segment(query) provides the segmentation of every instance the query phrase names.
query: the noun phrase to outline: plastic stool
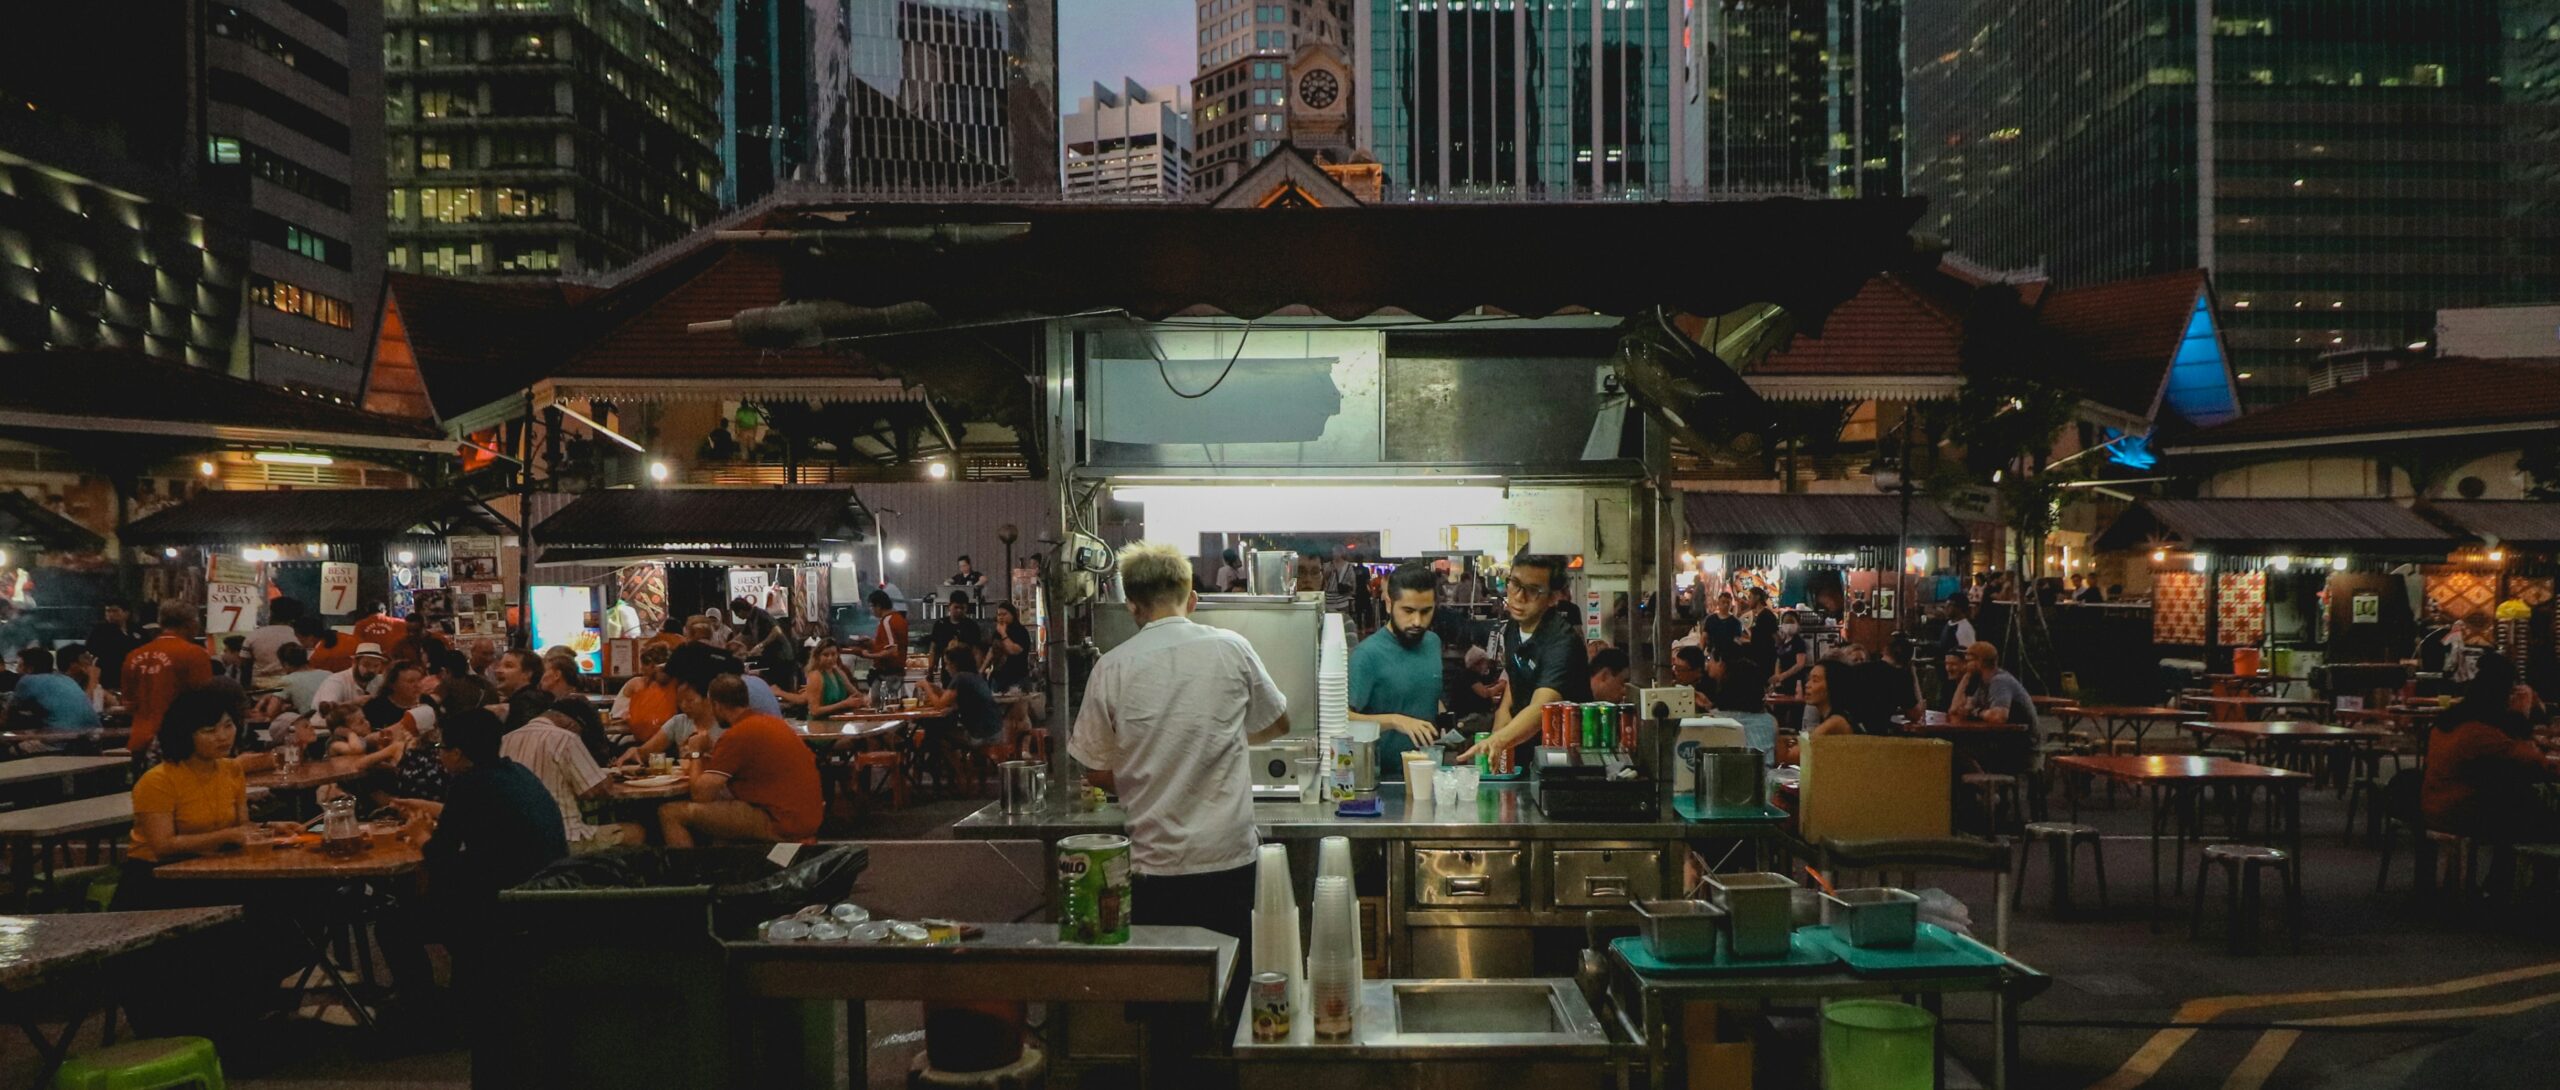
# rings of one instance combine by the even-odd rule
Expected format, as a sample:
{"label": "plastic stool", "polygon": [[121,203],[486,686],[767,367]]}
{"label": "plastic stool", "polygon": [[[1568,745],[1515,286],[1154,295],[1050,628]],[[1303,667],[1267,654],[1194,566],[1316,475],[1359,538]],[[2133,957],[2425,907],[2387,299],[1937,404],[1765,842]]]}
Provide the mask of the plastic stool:
{"label": "plastic stool", "polygon": [[2286,896],[2286,926],[2290,947],[2299,952],[2299,900],[2293,856],[2277,848],[2236,844],[2214,844],[2205,848],[2200,859],[2191,926],[2191,937],[2200,937],[2207,878],[2217,864],[2231,872],[2225,894],[2230,918],[2227,941],[2230,953],[2243,954],[2255,952],[2260,901],[2260,870],[2271,870],[2283,879]]}
{"label": "plastic stool", "polygon": [[867,770],[877,768],[883,771],[884,784],[890,793],[892,808],[902,809],[908,805],[908,788],[903,755],[893,750],[874,750],[857,754],[854,759],[854,773],[856,786],[866,794],[870,793]]}
{"label": "plastic stool", "polygon": [[1004,1067],[979,1072],[945,1072],[932,1068],[925,1053],[916,1055],[908,1077],[909,1090],[941,1090],[948,1087],[957,1090],[1033,1090],[1045,1084],[1045,1056],[1038,1048],[1024,1044],[1021,1059]]}
{"label": "plastic stool", "polygon": [[174,1037],[131,1041],[69,1057],[57,1071],[52,1084],[55,1090],[151,1090],[194,1085],[210,1090],[224,1090],[226,1083],[212,1042],[199,1037]]}
{"label": "plastic stool", "polygon": [[[2047,844],[2053,885],[2053,906],[2056,914],[2069,913],[2073,906],[2071,889],[2077,847],[2084,842],[2090,845],[2098,893],[2102,908],[2108,903],[2102,841],[2098,829],[2090,825],[2055,822],[2038,822],[2025,825],[2023,832],[2029,845],[2041,840]],[[2012,904],[2015,908],[2022,901],[2028,863],[2034,853],[2021,852],[2018,883],[2012,892]]]}

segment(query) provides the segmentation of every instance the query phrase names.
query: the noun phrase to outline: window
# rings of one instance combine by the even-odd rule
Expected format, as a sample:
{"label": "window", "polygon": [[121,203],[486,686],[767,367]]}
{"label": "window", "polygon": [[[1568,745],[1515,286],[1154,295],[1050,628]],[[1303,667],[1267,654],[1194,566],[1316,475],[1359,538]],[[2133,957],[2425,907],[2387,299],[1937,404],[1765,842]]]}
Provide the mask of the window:
{"label": "window", "polygon": [[476,244],[447,244],[431,247],[422,247],[418,257],[421,271],[450,275],[470,275],[478,272],[480,247]]}
{"label": "window", "polygon": [[503,273],[556,273],[559,269],[559,258],[556,250],[530,247],[519,249],[502,250],[496,264],[496,271]]}
{"label": "window", "polygon": [[241,153],[253,176],[269,184],[282,188],[336,209],[345,210],[351,208],[351,189],[345,181],[322,173],[260,146],[242,142]]}
{"label": "window", "polygon": [[494,204],[497,215],[503,218],[548,218],[550,214],[550,195],[548,191],[509,187],[502,187],[495,190]]}
{"label": "window", "polygon": [[388,217],[395,221],[406,220],[407,190],[395,187],[386,190],[386,209]]}
{"label": "window", "polygon": [[480,7],[479,0],[416,0],[416,12],[421,15],[455,14],[477,12]]}
{"label": "window", "polygon": [[544,35],[537,33],[523,33],[508,37],[501,51],[502,57],[518,60],[530,60],[547,59],[552,55]]}
{"label": "window", "polygon": [[237,8],[219,4],[209,4],[206,9],[208,28],[214,36],[236,41],[248,48],[264,54],[328,88],[343,93],[348,89],[348,72],[345,66],[323,56],[309,46]]}
{"label": "window", "polygon": [[236,137],[215,136],[208,138],[208,162],[223,165],[238,164],[241,160],[241,143]]}
{"label": "window", "polygon": [[450,137],[423,135],[416,139],[416,165],[420,171],[441,171],[453,169],[454,164],[453,150],[458,141]]}
{"label": "window", "polygon": [[468,91],[457,92],[451,89],[431,88],[418,91],[418,116],[422,119],[466,118],[476,116],[477,108],[476,98]]}
{"label": "window", "polygon": [[422,222],[453,223],[468,222],[479,218],[480,207],[479,190],[472,187],[429,187],[418,189],[419,217]]}
{"label": "window", "polygon": [[529,135],[502,135],[490,137],[490,166],[553,166],[552,140],[548,135]]}
{"label": "window", "polygon": [[421,66],[446,65],[468,63],[471,59],[469,34],[462,31],[421,31],[415,37],[417,63]]}
{"label": "window", "polygon": [[298,285],[253,274],[248,279],[248,296],[251,304],[307,318],[322,324],[344,329],[352,328],[352,306],[344,300],[309,290]]}

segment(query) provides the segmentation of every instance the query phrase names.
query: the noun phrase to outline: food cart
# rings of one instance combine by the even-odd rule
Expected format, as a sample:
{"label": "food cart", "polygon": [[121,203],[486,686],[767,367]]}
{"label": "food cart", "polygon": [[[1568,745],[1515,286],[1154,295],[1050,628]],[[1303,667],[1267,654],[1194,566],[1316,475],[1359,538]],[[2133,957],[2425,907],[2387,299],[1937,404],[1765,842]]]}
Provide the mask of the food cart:
{"label": "food cart", "polygon": [[[264,491],[209,491],[131,522],[117,536],[122,546],[143,553],[145,597],[182,597],[205,605],[209,586],[236,582],[204,579],[209,558],[222,557],[227,572],[244,572],[257,592],[250,601],[261,606],[271,593],[294,597],[325,618],[347,624],[369,607],[394,607],[407,591],[443,585],[449,574],[448,537],[459,535],[493,535],[513,529],[487,506],[461,492],[443,489],[311,489]],[[245,632],[260,623],[253,609],[237,615],[208,610],[208,636]]]}

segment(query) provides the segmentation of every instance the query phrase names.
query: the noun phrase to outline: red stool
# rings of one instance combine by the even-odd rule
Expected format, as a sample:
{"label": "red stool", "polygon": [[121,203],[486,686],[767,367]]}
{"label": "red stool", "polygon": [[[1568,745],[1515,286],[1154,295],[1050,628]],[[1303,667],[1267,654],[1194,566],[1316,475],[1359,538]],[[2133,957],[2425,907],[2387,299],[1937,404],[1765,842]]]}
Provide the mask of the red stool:
{"label": "red stool", "polygon": [[903,755],[893,750],[874,750],[857,754],[854,759],[854,781],[867,796],[871,793],[867,770],[876,768],[882,770],[884,785],[890,793],[892,809],[901,809],[908,805],[908,782]]}
{"label": "red stool", "polygon": [[1049,753],[1050,734],[1047,728],[1034,728],[1025,734],[1019,748],[1024,760],[1047,761]]}

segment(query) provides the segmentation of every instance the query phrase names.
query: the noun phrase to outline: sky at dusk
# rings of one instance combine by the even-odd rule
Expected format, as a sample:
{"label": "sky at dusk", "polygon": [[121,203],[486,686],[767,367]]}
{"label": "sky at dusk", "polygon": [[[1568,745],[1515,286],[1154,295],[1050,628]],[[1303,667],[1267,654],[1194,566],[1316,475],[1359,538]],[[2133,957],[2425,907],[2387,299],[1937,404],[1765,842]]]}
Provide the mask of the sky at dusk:
{"label": "sky at dusk", "polygon": [[1196,0],[1058,0],[1061,112],[1071,112],[1097,81],[1116,89],[1125,75],[1145,85],[1186,84],[1196,71]]}

